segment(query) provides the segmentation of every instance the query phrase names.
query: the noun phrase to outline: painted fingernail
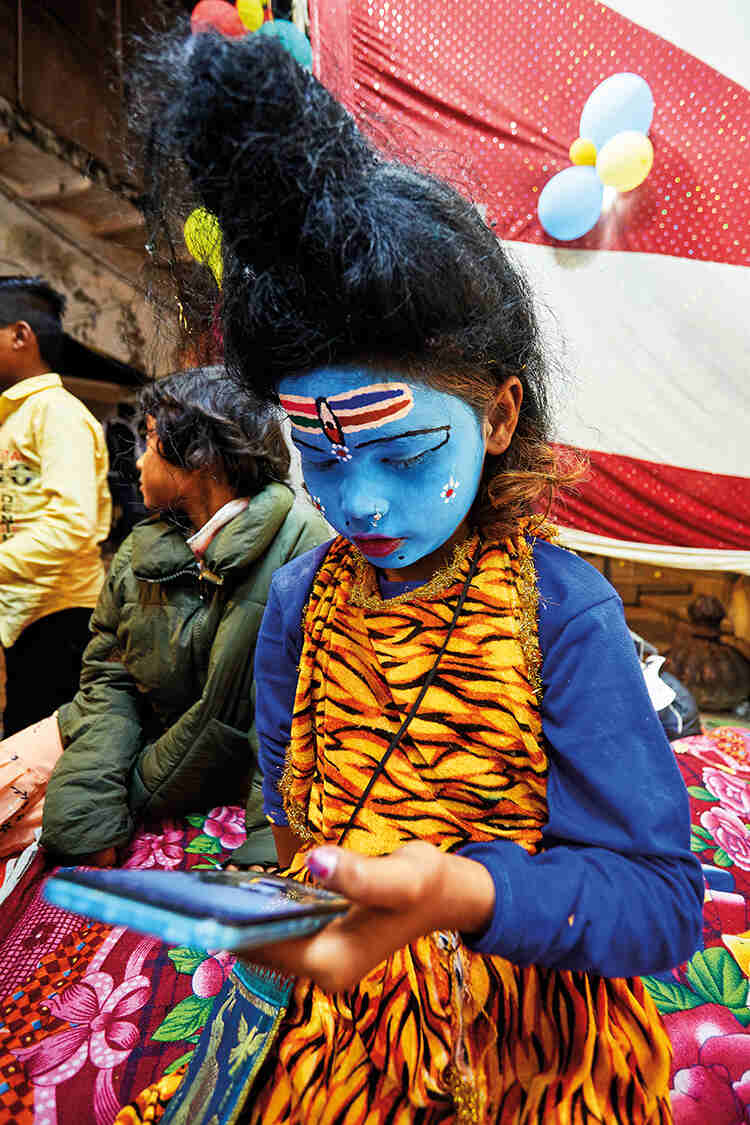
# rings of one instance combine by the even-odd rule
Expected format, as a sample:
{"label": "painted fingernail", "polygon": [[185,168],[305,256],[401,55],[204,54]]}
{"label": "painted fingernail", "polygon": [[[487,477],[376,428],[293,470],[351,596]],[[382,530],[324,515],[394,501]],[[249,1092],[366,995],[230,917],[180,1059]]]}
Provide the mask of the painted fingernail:
{"label": "painted fingernail", "polygon": [[315,877],[325,881],[332,877],[336,869],[338,862],[338,855],[335,850],[328,848],[316,848],[306,855],[306,865],[308,869]]}

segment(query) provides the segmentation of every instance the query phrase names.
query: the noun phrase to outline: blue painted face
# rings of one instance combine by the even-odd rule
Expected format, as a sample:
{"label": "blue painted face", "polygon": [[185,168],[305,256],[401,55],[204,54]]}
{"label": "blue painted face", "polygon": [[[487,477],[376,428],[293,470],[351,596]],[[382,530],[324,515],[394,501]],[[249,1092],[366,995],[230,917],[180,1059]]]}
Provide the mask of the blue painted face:
{"label": "blue painted face", "polygon": [[459,398],[414,382],[401,381],[396,373],[351,367],[318,369],[306,375],[283,378],[278,387],[281,402],[292,422],[292,437],[300,453],[304,478],[309,492],[335,530],[354,542],[372,563],[395,570],[407,567],[440,548],[453,534],[468,514],[478,490],[486,450],[481,423],[473,409]]}

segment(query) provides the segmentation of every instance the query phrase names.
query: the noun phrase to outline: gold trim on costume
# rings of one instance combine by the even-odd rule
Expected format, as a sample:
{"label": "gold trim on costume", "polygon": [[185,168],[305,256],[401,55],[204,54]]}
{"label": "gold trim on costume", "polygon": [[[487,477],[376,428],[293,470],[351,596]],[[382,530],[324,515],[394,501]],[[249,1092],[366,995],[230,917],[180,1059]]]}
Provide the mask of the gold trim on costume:
{"label": "gold trim on costume", "polygon": [[529,683],[538,701],[542,699],[542,656],[538,639],[538,616],[539,596],[536,571],[533,560],[532,548],[523,534],[518,537],[519,565],[517,588],[520,606],[518,636],[518,640],[524,655]]}
{"label": "gold trim on costume", "polygon": [[479,1093],[474,1084],[462,1077],[455,1066],[451,1066],[446,1073],[446,1085],[454,1103],[456,1114],[456,1125],[477,1125],[481,1120]]}
{"label": "gold trim on costume", "polygon": [[287,751],[285,764],[279,784],[279,791],[282,797],[283,805],[287,817],[288,825],[303,843],[311,843],[314,838],[309,828],[306,810],[291,796],[294,784],[294,769],[291,757]]}
{"label": "gold trim on costume", "polygon": [[386,610],[393,605],[420,600],[430,600],[461,579],[463,567],[479,541],[476,535],[463,540],[455,546],[451,561],[437,570],[433,576],[423,585],[413,590],[385,599],[380,596],[374,568],[356,548],[352,548],[355,560],[354,567],[354,578],[349,604],[375,612]]}

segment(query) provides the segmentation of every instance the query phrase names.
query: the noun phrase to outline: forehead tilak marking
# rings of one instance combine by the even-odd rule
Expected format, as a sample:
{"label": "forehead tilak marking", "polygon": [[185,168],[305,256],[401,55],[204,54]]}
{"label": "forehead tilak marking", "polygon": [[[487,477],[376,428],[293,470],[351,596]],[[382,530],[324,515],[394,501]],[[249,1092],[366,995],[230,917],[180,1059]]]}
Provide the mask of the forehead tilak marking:
{"label": "forehead tilak marking", "polygon": [[405,417],[413,407],[412,389],[406,383],[391,382],[368,385],[327,397],[319,396],[280,395],[281,406],[286,410],[294,429],[314,431],[323,429],[321,414],[333,414],[343,433],[353,433],[375,428]]}

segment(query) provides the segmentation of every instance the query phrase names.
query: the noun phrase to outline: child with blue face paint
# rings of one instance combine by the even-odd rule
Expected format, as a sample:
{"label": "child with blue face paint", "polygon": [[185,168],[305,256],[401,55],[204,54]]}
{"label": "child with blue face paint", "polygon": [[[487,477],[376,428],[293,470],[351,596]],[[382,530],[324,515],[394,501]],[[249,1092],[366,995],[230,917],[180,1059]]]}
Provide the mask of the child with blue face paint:
{"label": "child with blue face paint", "polygon": [[[206,36],[159,46],[160,81],[148,70],[149,202],[153,238],[175,218],[173,160],[181,160],[200,203],[217,216],[224,239],[222,310],[227,364],[263,399],[279,402],[289,418],[309,494],[336,530],[336,539],[276,573],[256,653],[257,715],[266,809],[284,868],[350,896],[352,909],[314,937],[253,951],[253,959],[296,978],[273,1045],[254,1028],[266,1060],[245,1092],[247,1121],[269,1123],[500,1122],[527,1125],[605,1121],[668,1125],[669,1045],[653,1004],[638,977],[686,960],[699,942],[703,890],[700,866],[690,854],[688,804],[675,762],[646,693],[616,594],[598,573],[554,544],[543,515],[565,477],[548,443],[547,367],[526,282],[474,208],[447,184],[378,155],[330,94],[273,41]],[[191,1070],[185,1088],[197,1090],[204,1075]]]}
{"label": "child with blue face paint", "polygon": [[280,380],[278,387],[281,403],[291,420],[293,441],[299,450],[307,489],[335,529],[355,544],[366,558],[401,579],[429,577],[449,549],[469,534],[469,513],[478,492],[488,439],[493,452],[502,453],[508,444],[523,392],[518,378],[507,381],[502,397],[507,407],[507,423],[498,435],[474,408],[457,397],[417,382],[404,382],[396,372],[353,365],[342,368],[325,368]]}

